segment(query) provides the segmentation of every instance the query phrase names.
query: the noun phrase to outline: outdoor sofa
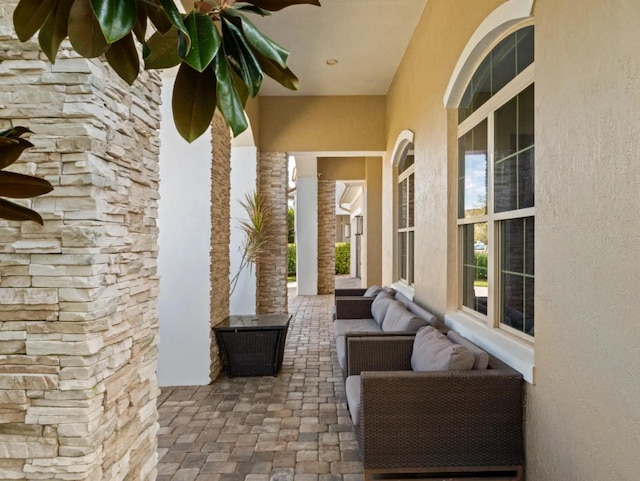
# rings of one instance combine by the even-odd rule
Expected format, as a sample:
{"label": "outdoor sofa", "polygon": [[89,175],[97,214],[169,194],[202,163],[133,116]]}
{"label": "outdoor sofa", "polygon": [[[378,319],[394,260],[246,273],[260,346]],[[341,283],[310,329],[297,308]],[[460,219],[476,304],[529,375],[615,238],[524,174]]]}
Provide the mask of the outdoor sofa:
{"label": "outdoor sofa", "polygon": [[495,479],[521,480],[523,475],[523,382],[520,374],[453,331],[444,334],[430,327],[424,327],[416,335],[352,337],[347,342],[348,357],[345,390],[365,472],[365,481],[382,474],[415,473],[429,477],[440,474],[444,480],[485,476]]}

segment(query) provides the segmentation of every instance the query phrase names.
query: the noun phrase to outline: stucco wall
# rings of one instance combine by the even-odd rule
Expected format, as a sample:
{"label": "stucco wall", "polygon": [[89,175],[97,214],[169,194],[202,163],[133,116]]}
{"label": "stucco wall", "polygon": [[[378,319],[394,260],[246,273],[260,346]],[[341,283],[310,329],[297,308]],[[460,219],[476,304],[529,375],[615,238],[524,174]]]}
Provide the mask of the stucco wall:
{"label": "stucco wall", "polygon": [[638,314],[640,310],[638,255],[640,251],[640,223],[637,216],[640,203],[640,60],[637,44],[640,9],[637,0],[606,1],[586,0],[578,5],[550,0],[537,0],[536,13],[536,373],[537,383],[529,392],[527,437],[529,480],[600,481],[610,479],[630,481],[640,480],[640,362]]}

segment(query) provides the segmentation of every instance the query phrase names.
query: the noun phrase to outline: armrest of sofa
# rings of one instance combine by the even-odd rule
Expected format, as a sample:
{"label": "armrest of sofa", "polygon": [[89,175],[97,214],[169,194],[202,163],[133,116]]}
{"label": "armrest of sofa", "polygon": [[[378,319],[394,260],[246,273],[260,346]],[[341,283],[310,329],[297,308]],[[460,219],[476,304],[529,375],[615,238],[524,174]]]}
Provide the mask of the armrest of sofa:
{"label": "armrest of sofa", "polygon": [[365,371],[361,373],[361,396],[359,428],[363,437],[364,460],[366,469],[382,466],[510,466],[521,465],[523,461],[523,388],[522,375],[511,369],[489,369],[481,371],[453,371],[423,372],[405,371],[375,372]]}
{"label": "armrest of sofa", "polygon": [[363,296],[367,290],[367,288],[337,288],[339,289],[335,289],[335,295],[336,297],[343,296]]}
{"label": "armrest of sofa", "polygon": [[336,319],[362,319],[371,318],[371,308],[374,298],[366,297],[338,297],[335,299],[336,315]]}
{"label": "armrest of sofa", "polygon": [[394,371],[411,370],[411,357],[415,335],[403,333],[347,333],[345,338],[346,346],[346,376],[361,374],[362,371]]}

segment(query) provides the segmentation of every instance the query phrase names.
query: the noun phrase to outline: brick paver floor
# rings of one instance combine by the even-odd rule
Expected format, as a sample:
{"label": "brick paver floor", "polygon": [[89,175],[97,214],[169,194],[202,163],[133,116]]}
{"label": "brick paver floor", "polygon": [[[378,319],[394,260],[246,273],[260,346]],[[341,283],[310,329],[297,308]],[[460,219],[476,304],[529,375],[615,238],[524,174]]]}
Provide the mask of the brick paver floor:
{"label": "brick paver floor", "polygon": [[290,311],[293,315],[287,338],[283,366],[278,377],[262,377],[228,378],[223,374],[211,385],[203,386],[163,388],[158,403],[160,416],[158,481],[361,481],[363,477],[354,434],[345,402],[343,380],[335,355],[330,314],[334,296],[300,296],[291,300]]}

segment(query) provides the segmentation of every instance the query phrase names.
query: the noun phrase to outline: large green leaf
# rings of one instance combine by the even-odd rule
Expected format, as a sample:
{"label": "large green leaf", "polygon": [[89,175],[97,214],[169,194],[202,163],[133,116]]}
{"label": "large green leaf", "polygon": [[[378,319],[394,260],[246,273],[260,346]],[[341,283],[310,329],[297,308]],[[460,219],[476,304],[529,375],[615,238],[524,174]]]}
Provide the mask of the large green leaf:
{"label": "large green leaf", "polygon": [[75,0],[71,9],[69,16],[68,35],[71,43],[75,50],[82,56],[86,58],[94,58],[106,52],[109,46],[105,39],[100,26],[91,7],[90,0]]}
{"label": "large green leaf", "polygon": [[140,69],[138,53],[134,41],[132,33],[112,44],[105,54],[107,60],[109,64],[124,81],[131,85],[136,79]]}
{"label": "large green leaf", "polygon": [[171,23],[183,34],[185,43],[179,52],[181,56],[187,55],[191,47],[191,40],[183,19],[182,15],[177,8],[173,0],[159,0],[163,11],[166,15]]}
{"label": "large green leaf", "polygon": [[51,62],[54,63],[61,43],[67,36],[68,32],[69,14],[74,0],[60,0],[55,6],[53,10],[40,30],[38,36],[40,47]]}
{"label": "large green leaf", "polygon": [[15,139],[20,137],[26,133],[31,133],[30,129],[22,126],[17,126],[4,130],[0,132],[0,138],[5,137],[12,139]]}
{"label": "large green leaf", "polygon": [[300,5],[305,4],[312,5],[321,6],[319,0],[241,0],[242,3],[248,3],[257,7],[263,9],[270,11],[277,11],[290,6],[295,5]]}
{"label": "large green leaf", "polygon": [[206,14],[193,10],[190,14],[185,17],[184,22],[191,40],[191,48],[186,56],[181,56],[188,65],[200,72],[204,71],[209,65],[219,50],[222,38],[213,22]]}
{"label": "large green leaf", "polygon": [[161,69],[173,67],[181,63],[181,59],[178,54],[178,30],[174,27],[164,35],[160,32],[155,32],[148,40],[145,44],[143,49],[143,53],[145,64],[145,69]]}
{"label": "large green leaf", "polygon": [[230,21],[237,27],[241,29],[249,45],[263,56],[272,60],[285,69],[289,55],[289,52],[270,39],[257,29],[257,27],[245,16],[233,9],[226,9],[222,11],[222,16]]}
{"label": "large green leaf", "polygon": [[107,43],[111,44],[126,36],[133,28],[137,19],[136,0],[90,0],[92,8],[97,18]]}
{"label": "large green leaf", "polygon": [[13,18],[14,26],[19,39],[23,42],[30,39],[41,27],[44,23],[58,0],[20,0],[14,11]]}
{"label": "large green leaf", "polygon": [[8,220],[22,221],[27,220],[31,220],[40,224],[43,225],[43,218],[36,212],[23,206],[17,204],[0,198],[0,218]]}
{"label": "large green leaf", "polygon": [[270,16],[271,14],[272,13],[268,11],[257,7],[253,5],[234,4],[231,8],[238,11],[242,11],[254,13],[263,16]]}
{"label": "large green leaf", "polygon": [[144,44],[146,40],[146,34],[148,22],[148,12],[147,5],[142,2],[136,2],[136,12],[137,20],[134,26],[133,31],[137,39],[140,43]]}
{"label": "large green leaf", "polygon": [[244,109],[242,103],[235,86],[229,64],[223,48],[214,59],[216,79],[217,79],[216,90],[218,106],[222,114],[232,131],[234,136],[238,135],[248,128],[248,124],[244,113]]}
{"label": "large green leaf", "polygon": [[271,59],[256,55],[256,57],[264,73],[288,89],[293,90],[297,90],[299,87],[299,81],[295,74],[288,68],[283,68]]}
{"label": "large green leaf", "polygon": [[159,0],[149,0],[147,3],[147,11],[148,17],[158,32],[166,33],[173,25],[164,9],[160,4]]}
{"label": "large green leaf", "polygon": [[32,143],[25,139],[19,138],[14,138],[2,137],[0,140],[0,170],[14,163],[26,148],[33,147]]}
{"label": "large green leaf", "polygon": [[179,68],[175,81],[172,98],[172,107],[175,124],[180,135],[190,143],[205,132],[210,126],[216,107],[216,77],[212,68],[208,68],[201,72],[194,70],[188,64],[184,63]]}
{"label": "large green leaf", "polygon": [[245,84],[251,97],[255,97],[258,93],[264,77],[262,70],[259,64],[243,36],[241,31],[226,18],[222,18],[222,27],[225,49],[230,64],[234,71],[238,74]]}
{"label": "large green leaf", "polygon": [[249,93],[247,87],[242,78],[237,75],[233,69],[231,69],[233,81],[241,103],[244,109],[246,104],[249,97]]}
{"label": "large green leaf", "polygon": [[15,198],[29,198],[45,194],[53,190],[53,186],[46,180],[31,176],[12,172],[0,171],[0,196]]}

